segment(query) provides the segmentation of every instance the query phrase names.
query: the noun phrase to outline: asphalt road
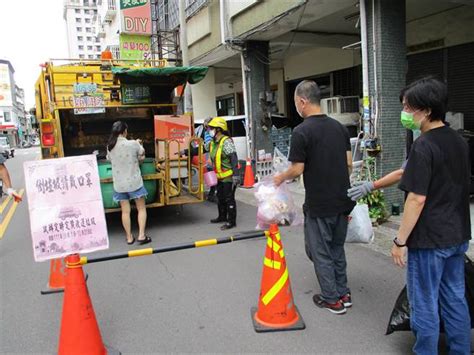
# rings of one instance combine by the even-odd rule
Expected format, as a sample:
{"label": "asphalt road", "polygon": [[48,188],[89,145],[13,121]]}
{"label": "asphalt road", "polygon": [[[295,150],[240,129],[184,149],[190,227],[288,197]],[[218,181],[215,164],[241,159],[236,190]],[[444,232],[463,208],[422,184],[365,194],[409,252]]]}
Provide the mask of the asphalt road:
{"label": "asphalt road", "polygon": [[[414,339],[410,332],[399,332],[388,336],[384,335],[393,304],[404,284],[404,271],[395,267],[387,256],[358,245],[347,245],[348,273],[354,304],[346,315],[338,316],[316,307],[312,301],[312,295],[319,290],[312,265],[305,256],[301,227],[282,228],[282,235],[294,298],[306,324],[306,329],[302,331],[259,334],[254,331],[250,316],[250,308],[257,305],[260,286],[265,240],[260,239],[136,258],[117,260],[87,265],[83,268],[89,274],[88,287],[104,342],[126,354],[175,353],[283,353],[406,354],[410,352]],[[41,295],[39,291],[45,287],[49,273],[49,263],[34,263],[33,258],[26,198],[18,208],[0,244],[0,354],[56,353],[58,343],[63,294]],[[229,235],[207,221],[216,215],[216,205],[207,203],[185,207],[180,214],[178,208],[163,208],[149,211],[148,233],[153,239],[152,248]],[[107,216],[111,250],[90,254],[94,256],[131,249],[125,242],[118,213]],[[39,149],[19,150],[15,158],[6,162],[16,187],[24,187],[22,162],[38,158]],[[238,230],[252,230],[255,226],[256,207],[238,203]]]}

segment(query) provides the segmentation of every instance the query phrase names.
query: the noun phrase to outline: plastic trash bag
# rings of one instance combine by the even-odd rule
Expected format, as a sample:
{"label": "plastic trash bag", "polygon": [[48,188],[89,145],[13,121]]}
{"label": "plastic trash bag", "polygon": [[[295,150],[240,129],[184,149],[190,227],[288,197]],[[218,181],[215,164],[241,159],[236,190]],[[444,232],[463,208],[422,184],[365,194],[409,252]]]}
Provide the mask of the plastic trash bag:
{"label": "plastic trash bag", "polygon": [[[396,331],[407,331],[411,330],[410,325],[410,310],[406,285],[402,290],[395,303],[395,305],[390,317],[386,332],[386,335],[390,334]],[[474,262],[465,254],[465,292],[471,320],[471,329],[474,329]],[[444,332],[443,322],[440,315],[440,332]]]}
{"label": "plastic trash bag", "polygon": [[369,215],[369,209],[367,204],[357,204],[352,211],[349,216],[348,229],[347,228],[346,243],[369,243],[373,241],[374,237],[374,233],[371,221]]}
{"label": "plastic trash bag", "polygon": [[254,194],[257,200],[258,209],[257,212],[257,229],[264,229],[268,228],[270,224],[293,225],[300,225],[303,221],[302,213],[299,208],[295,206],[291,193],[285,183],[283,183],[277,188],[273,183],[273,176],[267,176],[254,186],[255,190]]}
{"label": "plastic trash bag", "polygon": [[277,148],[275,146],[274,150],[273,161],[272,167],[273,165],[273,171],[276,173],[280,173],[285,171],[289,168],[290,164],[287,157]]}

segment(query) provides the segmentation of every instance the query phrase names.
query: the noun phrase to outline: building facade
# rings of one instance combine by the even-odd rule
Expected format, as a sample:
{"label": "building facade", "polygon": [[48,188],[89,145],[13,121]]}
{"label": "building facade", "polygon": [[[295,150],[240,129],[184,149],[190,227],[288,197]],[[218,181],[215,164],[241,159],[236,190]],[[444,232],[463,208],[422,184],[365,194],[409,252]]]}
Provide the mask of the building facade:
{"label": "building facade", "polygon": [[[295,0],[244,0],[240,1],[186,0],[187,42],[190,64],[210,66],[206,80],[192,86],[193,110],[196,122],[213,115],[245,115],[250,132],[249,138],[255,142],[250,154],[254,159],[256,150],[272,148],[268,125],[269,111],[288,118],[289,125],[294,126],[300,122],[293,103],[294,88],[303,79],[314,79],[321,88],[323,98],[358,98],[359,104],[353,111],[363,113],[362,105],[365,101],[369,110],[366,136],[375,148],[377,175],[381,176],[401,166],[407,155],[407,133],[400,124],[400,111],[399,92],[403,86],[421,76],[434,75],[447,82],[449,93],[449,110],[458,120],[455,127],[474,131],[474,66],[474,33],[470,30],[474,17],[474,5],[469,1],[433,0],[410,0],[402,1],[380,0],[341,0],[328,2]],[[395,187],[384,191],[389,206],[393,203],[403,203],[403,196]],[[173,19],[170,7],[164,14]],[[367,65],[363,65],[363,51],[367,59]],[[176,4],[179,0],[169,0],[168,4]],[[366,40],[362,41],[363,27]]]}
{"label": "building facade", "polygon": [[65,0],[63,15],[66,24],[68,43],[69,58],[92,59],[96,59],[100,58],[101,50],[101,45],[100,40],[96,35],[96,29],[94,25],[94,20],[98,15],[97,0]]}
{"label": "building facade", "polygon": [[114,59],[120,59],[120,19],[118,15],[118,0],[98,0],[97,7],[98,12],[96,17],[94,19],[94,26],[97,38],[100,40],[101,47],[103,50],[107,49],[111,51]]}
{"label": "building facade", "polygon": [[20,88],[15,84],[14,73],[14,69],[11,63],[7,60],[0,60],[0,135],[8,137],[11,146],[17,146],[21,143],[22,137],[22,123],[25,119],[26,115],[24,104],[24,90]]}

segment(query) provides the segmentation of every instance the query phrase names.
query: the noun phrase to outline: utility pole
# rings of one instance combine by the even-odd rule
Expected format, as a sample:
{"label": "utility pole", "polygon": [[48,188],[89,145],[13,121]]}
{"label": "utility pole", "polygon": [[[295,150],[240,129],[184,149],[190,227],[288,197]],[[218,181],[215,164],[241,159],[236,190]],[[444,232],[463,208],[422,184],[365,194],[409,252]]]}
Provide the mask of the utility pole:
{"label": "utility pole", "polygon": [[[183,66],[189,66],[188,46],[187,37],[186,12],[185,13],[186,7],[186,0],[179,0],[179,10],[180,32],[180,44],[182,55],[182,60]],[[192,95],[191,88],[188,83],[185,88],[184,97],[184,107],[183,109],[184,113],[190,113],[193,111],[192,102]]]}

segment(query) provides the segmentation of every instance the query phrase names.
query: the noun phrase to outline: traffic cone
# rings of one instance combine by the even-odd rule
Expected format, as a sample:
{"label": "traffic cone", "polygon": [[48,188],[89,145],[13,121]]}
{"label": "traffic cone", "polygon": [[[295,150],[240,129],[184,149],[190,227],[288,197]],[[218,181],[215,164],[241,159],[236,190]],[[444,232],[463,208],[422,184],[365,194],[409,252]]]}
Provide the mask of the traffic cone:
{"label": "traffic cone", "polygon": [[[46,288],[40,291],[42,295],[48,294],[64,292],[65,282],[65,269],[64,259],[52,259],[50,262],[50,273],[48,282]],[[87,280],[88,275],[85,273],[85,280]]]}
{"label": "traffic cone", "polygon": [[60,333],[58,355],[82,355],[86,354],[91,355],[121,354],[115,350],[109,349],[104,346],[93,308],[84,277],[79,255],[75,254],[66,257],[66,279]]}
{"label": "traffic cone", "polygon": [[47,294],[63,292],[65,285],[65,267],[64,263],[62,259],[52,259],[50,262],[50,271],[49,280],[47,284],[46,289],[41,290],[41,294]]}
{"label": "traffic cone", "polygon": [[244,176],[244,182],[242,186],[240,187],[247,188],[251,188],[254,186],[255,180],[254,175],[251,164],[251,160],[248,158],[246,162],[246,164]]}
{"label": "traffic cone", "polygon": [[258,306],[251,309],[252,321],[256,332],[298,330],[305,329],[305,324],[293,301],[289,275],[280,234],[276,224],[272,224],[268,230],[267,244],[264,261],[261,285]]}

